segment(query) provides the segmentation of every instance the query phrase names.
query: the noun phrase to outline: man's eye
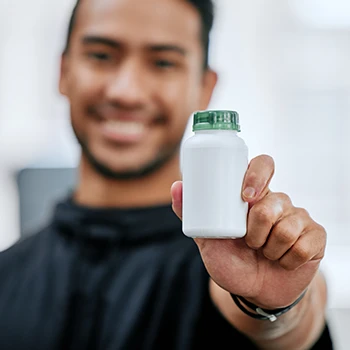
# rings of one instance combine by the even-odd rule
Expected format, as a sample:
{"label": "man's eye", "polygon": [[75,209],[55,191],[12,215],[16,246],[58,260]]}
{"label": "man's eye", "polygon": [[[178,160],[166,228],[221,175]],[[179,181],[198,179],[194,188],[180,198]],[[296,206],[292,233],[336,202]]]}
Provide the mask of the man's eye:
{"label": "man's eye", "polygon": [[175,67],[176,64],[175,63],[168,60],[156,60],[155,63],[156,66],[160,68],[170,68]]}
{"label": "man's eye", "polygon": [[92,52],[88,54],[89,57],[96,60],[101,61],[106,61],[110,59],[110,55],[105,53],[99,52]]}

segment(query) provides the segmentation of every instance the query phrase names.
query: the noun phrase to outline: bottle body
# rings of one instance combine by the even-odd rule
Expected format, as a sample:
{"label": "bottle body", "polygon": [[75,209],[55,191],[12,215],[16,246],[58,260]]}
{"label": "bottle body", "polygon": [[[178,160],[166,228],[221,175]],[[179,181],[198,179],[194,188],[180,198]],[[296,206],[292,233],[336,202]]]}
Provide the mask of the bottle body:
{"label": "bottle body", "polygon": [[183,231],[186,236],[191,237],[216,238],[242,238],[246,233],[246,228],[248,208],[248,204],[243,201],[241,196],[243,179],[248,165],[248,149],[244,141],[237,135],[237,131],[229,130],[201,130],[185,141],[183,147],[182,161],[183,189]]}

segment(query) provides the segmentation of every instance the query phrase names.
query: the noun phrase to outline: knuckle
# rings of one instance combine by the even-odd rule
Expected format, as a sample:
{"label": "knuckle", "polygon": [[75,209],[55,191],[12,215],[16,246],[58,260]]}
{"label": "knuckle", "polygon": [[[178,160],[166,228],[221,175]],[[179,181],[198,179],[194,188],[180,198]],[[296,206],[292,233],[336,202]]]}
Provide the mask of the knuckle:
{"label": "knuckle", "polygon": [[306,209],[297,207],[296,209],[295,207],[296,214],[298,217],[309,218],[310,218],[309,212]]}
{"label": "knuckle", "polygon": [[325,248],[324,246],[318,254],[317,253],[317,258],[318,260],[322,260],[325,256]]}
{"label": "knuckle", "polygon": [[279,201],[282,202],[286,203],[291,204],[291,200],[289,196],[286,194],[282,192],[277,192],[272,194],[272,195],[274,198],[274,199]]}
{"label": "knuckle", "polygon": [[297,232],[290,227],[280,227],[276,232],[276,238],[275,238],[278,244],[282,244],[283,245],[293,243],[296,239],[298,235]]}
{"label": "knuckle", "polygon": [[252,214],[256,220],[260,223],[268,223],[272,220],[270,218],[273,213],[271,207],[266,204],[259,204],[261,205],[257,205],[252,208]]}
{"label": "knuckle", "polygon": [[264,247],[262,251],[265,257],[270,260],[273,261],[279,260],[278,259],[279,257],[267,247]]}
{"label": "knuckle", "polygon": [[293,265],[289,259],[281,259],[279,263],[282,268],[288,271],[292,271],[296,270],[297,267],[294,263]]}
{"label": "knuckle", "polygon": [[305,262],[309,260],[310,258],[310,251],[304,245],[300,244],[299,244],[292,247],[291,252],[293,259],[299,262]]}
{"label": "knuckle", "polygon": [[246,243],[249,247],[253,249],[257,249],[261,248],[264,244],[264,242],[260,241],[255,237],[253,237],[248,234],[245,239]]}
{"label": "knuckle", "polygon": [[325,228],[321,225],[317,223],[315,223],[316,227],[316,230],[319,231],[320,237],[324,238],[325,240],[327,237],[327,232]]}

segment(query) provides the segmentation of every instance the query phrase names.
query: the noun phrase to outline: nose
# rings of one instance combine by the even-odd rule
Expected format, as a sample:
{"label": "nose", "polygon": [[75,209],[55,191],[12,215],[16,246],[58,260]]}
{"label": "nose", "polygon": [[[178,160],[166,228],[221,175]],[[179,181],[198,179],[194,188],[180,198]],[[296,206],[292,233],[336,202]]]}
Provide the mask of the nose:
{"label": "nose", "polygon": [[117,71],[113,74],[111,74],[109,82],[106,89],[106,96],[108,100],[125,108],[137,108],[144,105],[147,101],[148,93],[147,84],[144,73],[141,66],[138,62],[130,60],[131,61],[125,63],[118,67]]}

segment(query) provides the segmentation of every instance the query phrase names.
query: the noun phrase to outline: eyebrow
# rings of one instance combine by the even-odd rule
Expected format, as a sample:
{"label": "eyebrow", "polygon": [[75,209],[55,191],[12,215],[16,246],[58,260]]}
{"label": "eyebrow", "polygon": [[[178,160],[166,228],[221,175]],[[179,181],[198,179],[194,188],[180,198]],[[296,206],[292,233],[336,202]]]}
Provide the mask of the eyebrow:
{"label": "eyebrow", "polygon": [[112,48],[117,48],[121,47],[121,44],[120,43],[116,41],[105,37],[93,36],[84,36],[82,39],[82,43],[86,45],[91,44],[100,44],[108,46]]}
{"label": "eyebrow", "polygon": [[187,54],[187,50],[177,45],[159,44],[161,45],[151,45],[150,47],[150,51],[155,52],[176,52],[184,56],[188,55]]}
{"label": "eyebrow", "polygon": [[[86,45],[93,44],[100,44],[108,46],[112,48],[121,48],[122,44],[119,42],[115,40],[106,37],[94,36],[84,36],[82,39],[82,43]],[[175,52],[180,54],[184,56],[188,53],[186,49],[180,46],[171,44],[153,44],[147,46],[147,50],[157,53],[158,52]]]}

